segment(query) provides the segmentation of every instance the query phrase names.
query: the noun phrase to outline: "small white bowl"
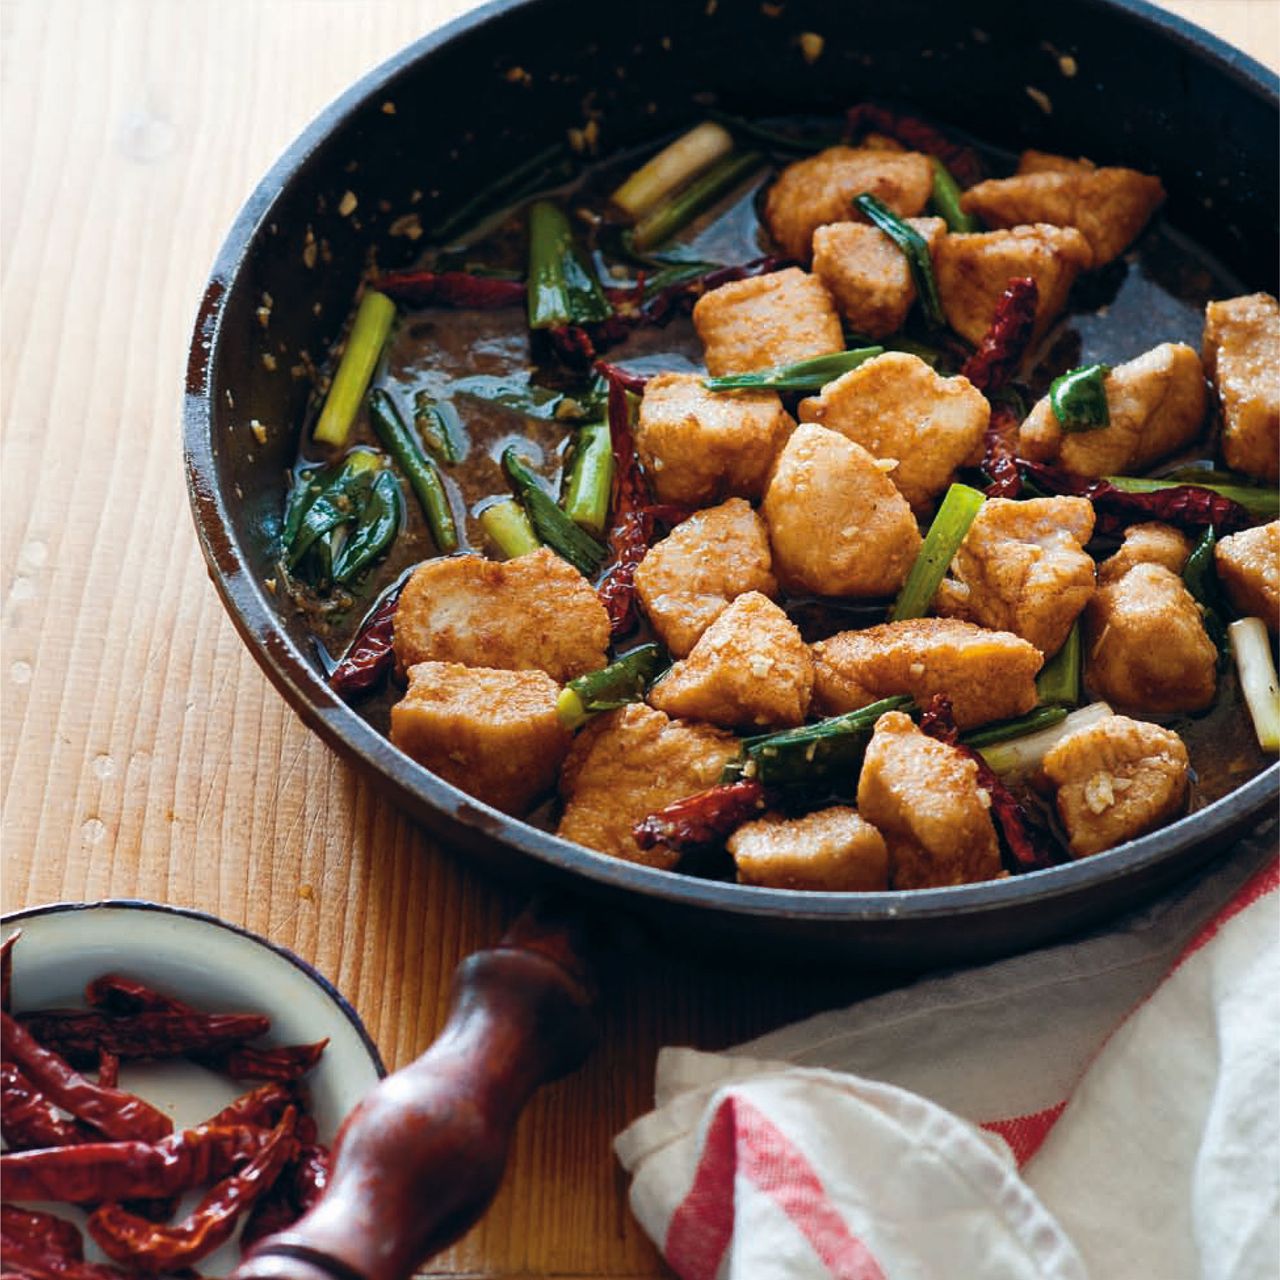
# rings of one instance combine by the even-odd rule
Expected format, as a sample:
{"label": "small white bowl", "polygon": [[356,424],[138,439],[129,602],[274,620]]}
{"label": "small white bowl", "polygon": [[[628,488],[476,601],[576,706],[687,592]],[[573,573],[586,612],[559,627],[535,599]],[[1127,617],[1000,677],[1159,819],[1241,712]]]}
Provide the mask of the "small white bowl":
{"label": "small white bowl", "polygon": [[[353,1008],[324,976],[288,950],[206,913],[142,901],[112,900],[92,904],[58,903],[0,916],[0,938],[22,929],[13,953],[13,1012],[55,1007],[84,1007],[83,989],[93,979],[109,972],[142,981],[205,1012],[259,1012],[271,1018],[271,1033],[252,1043],[265,1046],[330,1040],[318,1064],[304,1079],[321,1142],[330,1146],[343,1119],[386,1072],[378,1051]],[[258,1082],[233,1082],[184,1060],[121,1064],[121,1087],[138,1094],[173,1117],[176,1130],[200,1123]],[[234,1240],[196,1264],[202,1275],[228,1275],[240,1258]],[[67,1205],[40,1205],[76,1221],[83,1228],[85,1216]],[[86,1235],[86,1257],[101,1261],[101,1255]]]}

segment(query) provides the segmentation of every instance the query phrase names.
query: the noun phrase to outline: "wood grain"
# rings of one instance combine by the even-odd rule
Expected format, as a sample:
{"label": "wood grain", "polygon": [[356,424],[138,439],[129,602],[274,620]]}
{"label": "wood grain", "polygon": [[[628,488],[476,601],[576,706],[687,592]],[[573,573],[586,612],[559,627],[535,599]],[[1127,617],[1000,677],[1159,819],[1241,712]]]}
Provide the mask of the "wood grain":
{"label": "wood grain", "polygon": [[[0,5],[0,83],[4,141],[0,190],[0,414],[0,531],[4,908],[65,899],[137,896],[204,908],[272,937],[318,965],[352,998],[393,1067],[423,1050],[444,1018],[449,975],[461,957],[496,938],[520,900],[438,849],[306,732],[244,652],[206,579],[189,522],[179,453],[179,383],[193,310],[218,242],[245,195],[281,148],[351,79],[419,34],[469,6],[462,0],[4,0]],[[657,1256],[631,1218],[609,1144],[614,1133],[650,1103],[654,1052],[664,1042],[717,1048],[866,989],[855,974],[804,984],[753,979],[650,957],[614,977],[599,1054],[585,1070],[543,1094],[519,1128],[507,1182],[485,1222],[429,1270],[432,1275],[518,1278],[663,1275]],[[1280,64],[1280,4],[1275,0],[1177,0],[1166,7],[1213,29],[1274,66]]]}

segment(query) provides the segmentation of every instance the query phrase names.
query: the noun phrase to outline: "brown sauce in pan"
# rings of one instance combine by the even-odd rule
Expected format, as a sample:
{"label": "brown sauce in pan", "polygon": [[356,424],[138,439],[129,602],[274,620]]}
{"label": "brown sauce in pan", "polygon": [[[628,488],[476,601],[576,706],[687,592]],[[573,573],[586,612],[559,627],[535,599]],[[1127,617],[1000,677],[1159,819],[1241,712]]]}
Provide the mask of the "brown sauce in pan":
{"label": "brown sauce in pan", "polygon": [[[478,378],[535,383],[551,392],[583,388],[550,357],[536,364],[523,307],[492,311],[422,310],[401,317],[374,383],[389,389],[411,424],[414,393],[421,389],[456,408],[468,442],[462,462],[441,469],[450,494],[463,550],[491,551],[476,515],[493,498],[510,496],[499,461],[504,448],[514,440],[555,493],[576,422],[567,418],[527,416],[466,393]],[[1205,302],[1249,291],[1202,247],[1179,232],[1164,213],[1119,261],[1078,281],[1067,310],[1041,344],[1027,389],[1038,398],[1060,372],[1095,360],[1119,364],[1166,340],[1200,347]],[[1232,665],[1219,672],[1218,696],[1210,710],[1197,716],[1154,717],[1179,732],[1188,746],[1193,769],[1191,807],[1204,807],[1258,774],[1269,762],[1258,746]],[[420,509],[409,499],[400,533],[391,551],[349,595],[341,593],[323,601],[302,588],[293,594],[325,654],[340,655],[373,601],[411,566],[436,553]],[[723,264],[749,261],[769,250],[755,205],[771,174],[765,171],[676,238],[696,257]],[[517,209],[490,221],[476,236],[424,256],[423,265],[524,272],[523,213]],[[689,318],[679,315],[665,329],[639,329],[607,358],[639,370],[700,368],[701,349]],[[808,640],[882,620],[884,611],[868,604],[795,600],[786,606]],[[597,164],[560,192],[570,212],[601,207],[603,195],[634,165],[628,156]],[[392,686],[356,705],[361,715],[384,734],[400,688]],[[363,409],[348,443],[377,444]],[[308,420],[298,464],[314,464],[325,456],[311,441]],[[1013,158],[987,150],[988,173],[1013,172]],[[1164,466],[1212,455],[1211,438],[1191,453]],[[539,826],[553,826],[551,803],[527,819]],[[1026,796],[1052,824],[1051,808],[1031,793]],[[623,650],[649,637],[642,630],[622,642]],[[589,219],[578,219],[574,230],[589,238]]]}

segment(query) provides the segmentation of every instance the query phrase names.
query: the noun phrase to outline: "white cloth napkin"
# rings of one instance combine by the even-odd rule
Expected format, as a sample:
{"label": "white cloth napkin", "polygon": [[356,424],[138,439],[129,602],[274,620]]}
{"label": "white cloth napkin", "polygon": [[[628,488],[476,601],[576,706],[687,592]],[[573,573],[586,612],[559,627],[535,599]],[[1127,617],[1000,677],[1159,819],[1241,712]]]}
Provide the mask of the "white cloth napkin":
{"label": "white cloth napkin", "polygon": [[658,1057],[655,1107],[616,1138],[616,1153],[632,1176],[631,1207],[681,1280],[909,1280],[940,1277],[992,1280],[1264,1280],[1280,1273],[1280,870],[1274,825],[1199,878],[1146,909],[1079,941],[940,977],[798,1023],[719,1055],[668,1047]]}

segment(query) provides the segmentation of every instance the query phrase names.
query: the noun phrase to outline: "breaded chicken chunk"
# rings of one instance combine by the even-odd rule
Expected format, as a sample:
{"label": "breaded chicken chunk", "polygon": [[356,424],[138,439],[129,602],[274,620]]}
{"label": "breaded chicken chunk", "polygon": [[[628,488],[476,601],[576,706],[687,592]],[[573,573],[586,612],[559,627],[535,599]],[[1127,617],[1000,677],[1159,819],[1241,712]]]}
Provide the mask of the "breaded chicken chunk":
{"label": "breaded chicken chunk", "polygon": [[693,309],[693,322],[705,349],[704,362],[712,376],[753,371],[844,351],[843,330],[832,297],[818,278],[794,267],[725,284],[702,295]]}
{"label": "breaded chicken chunk", "polygon": [[929,157],[919,153],[836,146],[786,166],[766,196],[763,221],[786,257],[808,263],[814,231],[826,224],[851,220],[856,216],[852,201],[860,194],[870,192],[901,217],[917,216],[924,208],[932,192],[932,169]]}
{"label": "breaded chicken chunk", "polygon": [[1203,346],[1205,366],[1217,392],[1222,414],[1224,457],[1229,467],[1274,483],[1280,478],[1280,303],[1270,294],[1259,293],[1207,304]]}
{"label": "breaded chicken chunk", "polygon": [[639,406],[635,434],[636,449],[660,501],[702,507],[731,496],[759,498],[773,460],[795,424],[775,391],[710,392],[696,374],[662,373],[649,380]]}
{"label": "breaded chicken chunk", "polygon": [[932,888],[992,879],[1001,875],[999,844],[990,812],[990,796],[979,786],[977,764],[951,746],[927,736],[902,712],[889,712],[879,718],[864,759],[857,792],[858,812],[882,833],[888,847],[891,885],[895,889]]}
{"label": "breaded chicken chunk", "polygon": [[1181,574],[1192,549],[1190,540],[1173,526],[1155,522],[1130,525],[1125,531],[1122,546],[1112,555],[1098,565],[1097,578],[1099,584],[1104,585],[1116,581],[1136,565],[1145,563],[1162,565],[1175,574]]}
{"label": "breaded chicken chunk", "polygon": [[1008,632],[996,631],[954,619],[920,618],[839,633],[810,647],[815,665],[814,704],[821,715],[834,715],[857,709],[889,696],[909,693],[918,705],[925,706],[935,694],[946,694],[951,700],[955,724],[961,730],[1027,713],[1038,703],[1035,678],[1043,663],[1043,655],[1030,643]]}
{"label": "breaded chicken chunk", "polygon": [[787,588],[821,595],[869,598],[891,595],[902,585],[920,549],[921,537],[909,506],[871,454],[839,433],[804,423],[798,427],[780,453],[760,510],[769,528],[776,575]]}
{"label": "breaded chicken chunk", "polygon": [[1018,175],[1046,172],[1078,172],[1085,173],[1094,171],[1096,167],[1091,161],[1083,157],[1074,159],[1028,148],[1021,153],[1017,170]]}
{"label": "breaded chicken chunk", "polygon": [[1098,588],[1084,614],[1085,680],[1096,696],[1118,707],[1158,714],[1198,711],[1212,703],[1216,688],[1217,650],[1205,631],[1199,607],[1180,577],[1161,564],[1138,564],[1117,580]]}
{"label": "breaded chicken chunk", "polygon": [[952,563],[952,577],[943,580],[935,600],[935,611],[946,617],[960,618],[1020,636],[1049,658],[1061,648],[1075,620],[1096,589],[1094,562],[1082,549],[1092,535],[1095,517],[1091,502],[1083,498],[1057,497],[1022,501],[989,498],[980,509]]}
{"label": "breaded chicken chunk", "polygon": [[540,795],[551,790],[572,740],[556,714],[559,685],[541,670],[518,671],[467,666],[457,663],[426,661],[409,667],[409,688],[390,713],[390,739],[397,747],[448,782],[489,805],[515,815],[522,815]]}
{"label": "breaded chicken chunk", "polygon": [[750,591],[772,597],[777,595],[767,528],[758,514],[742,498],[734,498],[720,505],[697,512],[648,550],[635,573],[635,585],[640,604],[653,629],[675,658],[687,656],[705,630],[736,598]]}
{"label": "breaded chicken chunk", "polygon": [[1089,243],[1094,270],[1114,260],[1134,241],[1166,196],[1160,179],[1123,167],[1083,168],[1077,167],[1024,171],[1013,177],[983,181],[965,192],[960,202],[964,211],[980,216],[989,227],[1006,228],[1036,223],[1076,228]]}
{"label": "breaded chicken chunk", "polygon": [[1139,357],[1114,367],[1104,380],[1110,425],[1099,429],[1064,433],[1047,395],[1036,404],[1019,430],[1019,454],[1034,461],[1055,463],[1078,475],[1096,477],[1142,468],[1190,443],[1199,433],[1204,420],[1207,400],[1203,371],[1196,353],[1184,344],[1164,343]]}
{"label": "breaded chicken chunk", "polygon": [[632,704],[598,718],[579,733],[561,773],[560,792],[566,803],[557,830],[559,836],[606,854],[668,870],[676,865],[680,855],[665,844],[643,851],[632,838],[633,825],[666,806],[718,784],[725,764],[739,753],[738,739],[710,725],[679,722],[643,704]]}
{"label": "breaded chicken chunk", "polygon": [[1131,840],[1175,818],[1184,805],[1188,787],[1188,753],[1178,734],[1153,724],[1114,715],[1069,734],[1050,749],[1043,761],[1043,774],[1056,788],[1056,805],[1069,839],[1070,852],[1077,858],[1095,854]]}
{"label": "breaded chicken chunk", "polygon": [[777,605],[759,592],[748,592],[731,603],[702,635],[687,658],[677,662],[649,691],[649,704],[669,715],[708,722],[728,728],[786,728],[801,725],[808,711],[814,678],[811,656],[797,628]]}
{"label": "breaded chicken chunk", "polygon": [[1030,277],[1037,283],[1036,334],[1042,334],[1064,307],[1071,288],[1080,271],[1088,267],[1092,254],[1084,237],[1077,230],[1040,223],[984,233],[951,234],[940,240],[934,255],[935,276],[947,323],[970,343],[978,344],[991,324],[997,305],[1011,277]]}
{"label": "breaded chicken chunk", "polygon": [[417,568],[403,589],[395,612],[394,643],[397,666],[402,671],[424,661],[459,662],[469,666],[542,671],[562,682],[605,665],[610,633],[608,614],[585,577],[548,548],[541,548],[501,564],[471,555],[430,560]]}
{"label": "breaded chicken chunk", "polygon": [[990,402],[963,376],[943,377],[917,356],[902,352],[886,352],[828,383],[818,396],[800,402],[799,421],[815,423],[836,431],[860,445],[878,459],[897,463],[887,475],[917,513],[925,512],[954,479],[956,468],[980,460],[984,435],[990,416]]}
{"label": "breaded chicken chunk", "polygon": [[790,889],[836,892],[877,892],[888,889],[888,850],[881,833],[849,806],[835,806],[792,819],[773,813],[739,827],[728,840],[728,849],[734,858],[740,883]]}
{"label": "breaded chicken chunk", "polygon": [[1273,521],[1266,525],[1254,527],[1222,539],[1214,548],[1218,577],[1233,607],[1242,615],[1262,618],[1273,634],[1280,626],[1280,521]]}
{"label": "breaded chicken chunk", "polygon": [[[821,226],[813,234],[813,272],[823,281],[848,325],[857,333],[874,339],[900,331],[917,296],[907,257],[885,233],[868,223],[844,221]],[[947,231],[944,219],[929,217],[904,220],[924,237],[931,253]]]}

